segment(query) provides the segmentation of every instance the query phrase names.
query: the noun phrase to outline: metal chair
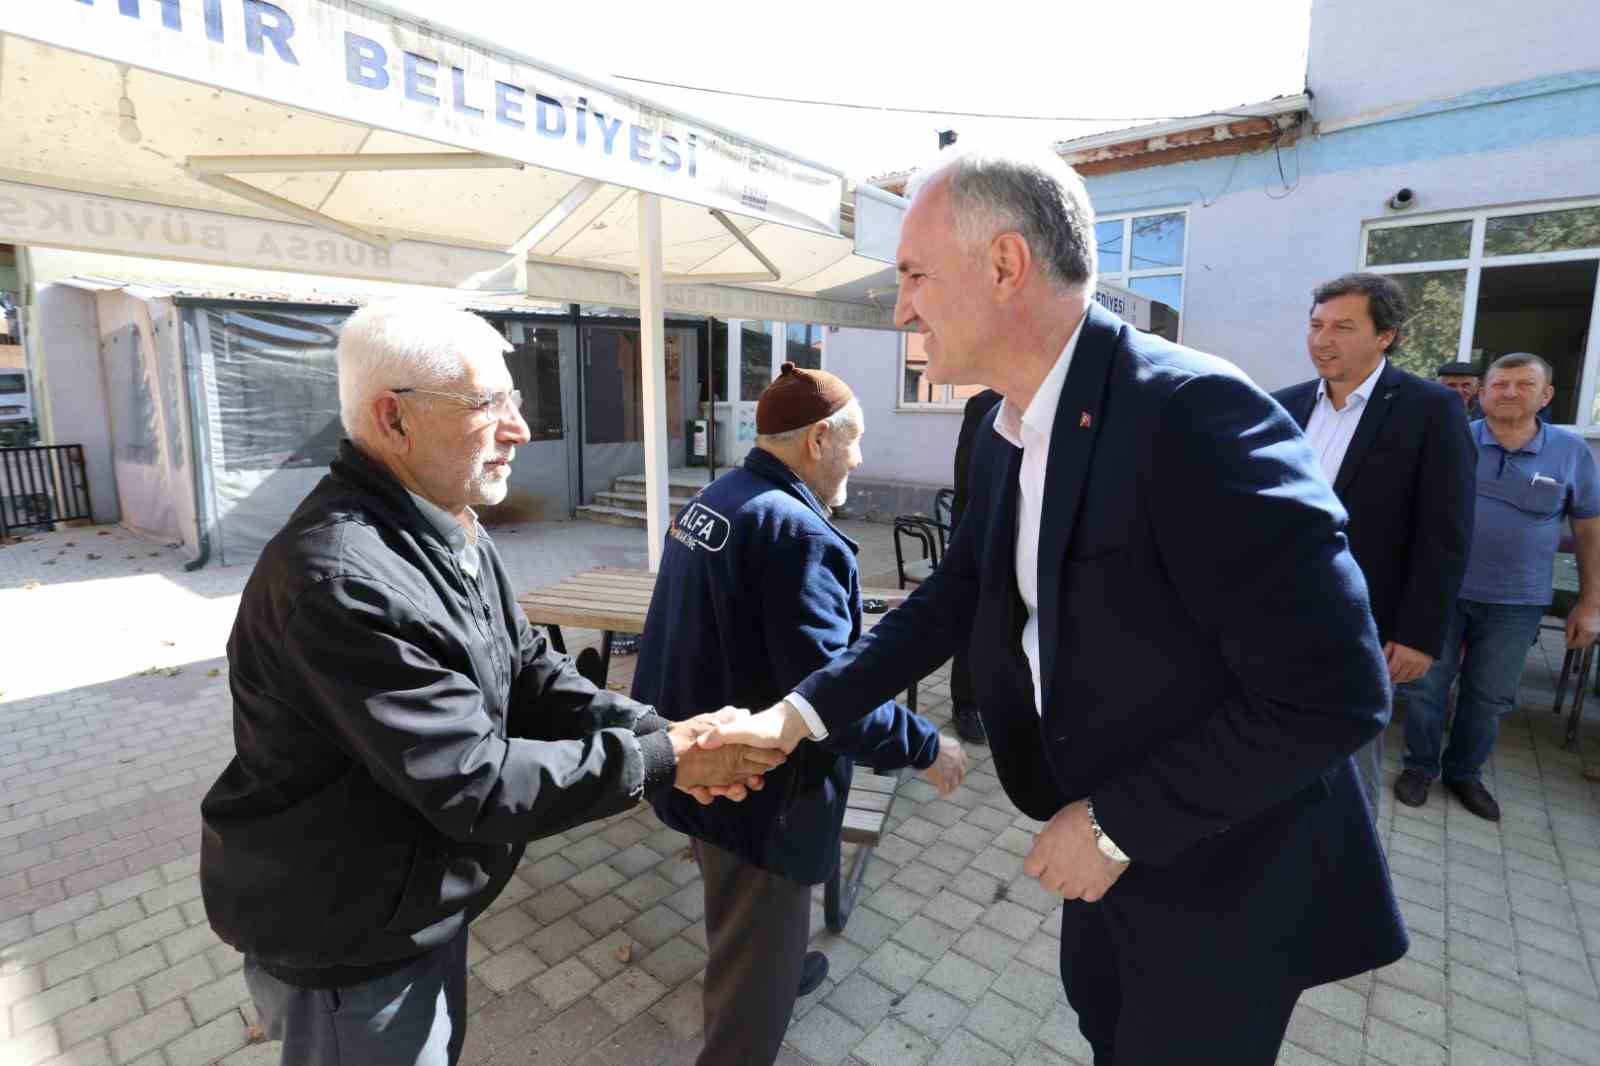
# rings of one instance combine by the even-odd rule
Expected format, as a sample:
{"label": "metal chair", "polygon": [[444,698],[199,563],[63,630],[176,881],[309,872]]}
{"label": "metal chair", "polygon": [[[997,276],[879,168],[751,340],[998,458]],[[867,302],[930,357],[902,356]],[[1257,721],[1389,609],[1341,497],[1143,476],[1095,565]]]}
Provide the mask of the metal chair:
{"label": "metal chair", "polygon": [[[927,579],[938,565],[946,545],[947,527],[924,515],[902,515],[895,518],[893,523],[899,587],[904,590],[908,584],[918,584]],[[908,559],[907,542],[915,546],[917,552]]]}

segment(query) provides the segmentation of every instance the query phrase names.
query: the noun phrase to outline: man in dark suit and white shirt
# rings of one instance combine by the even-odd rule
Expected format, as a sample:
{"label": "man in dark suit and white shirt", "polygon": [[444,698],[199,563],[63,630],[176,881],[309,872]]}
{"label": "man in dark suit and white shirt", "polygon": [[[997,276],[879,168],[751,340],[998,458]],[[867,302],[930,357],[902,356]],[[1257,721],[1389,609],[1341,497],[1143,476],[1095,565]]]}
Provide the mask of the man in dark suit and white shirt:
{"label": "man in dark suit and white shirt", "polygon": [[[1389,276],[1358,272],[1322,284],[1314,291],[1306,345],[1317,377],[1273,394],[1303,429],[1322,470],[1348,512],[1350,548],[1365,577],[1391,680],[1397,686],[1419,680],[1442,653],[1448,624],[1466,568],[1473,523],[1476,455],[1461,400],[1454,391],[1405,372],[1387,358],[1399,346],[1406,313],[1405,291]],[[1381,783],[1382,741],[1381,733],[1357,755],[1366,795],[1376,817]]]}
{"label": "man in dark suit and white shirt", "polygon": [[940,568],[864,639],[800,683],[784,701],[702,738],[707,746],[736,739],[787,747],[843,727],[966,644],[997,773],[1013,803],[1042,824],[1022,868],[1063,899],[1060,966],[1067,996],[1100,1066],[1269,1066],[1302,990],[1395,961],[1408,943],[1351,755],[1384,728],[1391,690],[1363,579],[1343,536],[1345,515],[1293,420],[1231,364],[1134,330],[1091,302],[1095,274],[1094,217],[1082,182],[1058,157],[958,154],[921,177],[901,230],[896,321],[922,333],[933,382],[989,384],[1004,396],[973,450],[972,499]]}

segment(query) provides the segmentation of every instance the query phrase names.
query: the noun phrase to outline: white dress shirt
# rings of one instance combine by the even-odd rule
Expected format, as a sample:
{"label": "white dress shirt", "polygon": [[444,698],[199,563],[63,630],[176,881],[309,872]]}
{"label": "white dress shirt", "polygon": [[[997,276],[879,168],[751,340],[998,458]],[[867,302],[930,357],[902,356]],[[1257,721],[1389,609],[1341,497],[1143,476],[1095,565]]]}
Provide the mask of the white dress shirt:
{"label": "white dress shirt", "polygon": [[1386,364],[1386,359],[1381,359],[1375,370],[1348,396],[1342,409],[1335,408],[1329,395],[1326,381],[1319,381],[1314,409],[1305,431],[1308,442],[1317,456],[1327,481],[1331,484],[1335,481],[1357,427]]}
{"label": "white dress shirt", "polygon": [[[1033,681],[1036,713],[1042,713],[1042,690],[1038,619],[1038,550],[1051,434],[1063,385],[1082,327],[1081,321],[1027,407],[1020,417],[1009,399],[1003,401],[995,422],[995,432],[1023,452],[1019,478],[1015,564],[1018,589],[1029,617],[1022,635],[1023,649],[1029,663]],[[824,738],[828,733],[811,703],[797,693],[790,693],[786,700],[798,710],[816,740]]]}
{"label": "white dress shirt", "polygon": [[1038,613],[1038,554],[1051,438],[1061,393],[1082,327],[1081,321],[1027,407],[1020,415],[1009,399],[1004,400],[993,424],[996,433],[1023,452],[1018,478],[1017,531],[1015,550],[1016,586],[1029,615],[1022,634],[1022,645],[1031,669],[1036,713],[1042,714],[1042,678]]}

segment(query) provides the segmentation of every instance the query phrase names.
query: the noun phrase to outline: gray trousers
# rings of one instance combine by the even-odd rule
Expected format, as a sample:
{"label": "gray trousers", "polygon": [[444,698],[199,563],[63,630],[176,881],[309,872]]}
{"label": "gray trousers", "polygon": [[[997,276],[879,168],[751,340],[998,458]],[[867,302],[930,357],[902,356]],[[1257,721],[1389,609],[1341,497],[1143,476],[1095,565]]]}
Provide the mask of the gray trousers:
{"label": "gray trousers", "polygon": [[772,1066],[791,1019],[809,936],[811,888],[748,865],[730,853],[700,840],[692,841],[704,882],[706,930],[709,950],[704,987],[704,1045],[696,1066]]}
{"label": "gray trousers", "polygon": [[268,1040],[282,1040],[281,1066],[456,1066],[465,1037],[466,928],[450,942],[423,956],[396,973],[362,984],[330,989],[307,989],[289,985],[261,969],[252,956],[244,957],[244,976]]}

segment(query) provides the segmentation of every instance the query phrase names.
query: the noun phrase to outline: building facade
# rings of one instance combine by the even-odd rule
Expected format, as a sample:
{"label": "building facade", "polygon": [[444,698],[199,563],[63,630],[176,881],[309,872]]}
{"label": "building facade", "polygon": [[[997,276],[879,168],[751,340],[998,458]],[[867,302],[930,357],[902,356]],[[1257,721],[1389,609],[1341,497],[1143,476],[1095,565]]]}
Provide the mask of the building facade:
{"label": "building facade", "polygon": [[[1585,0],[1534,0],[1513,6],[1423,0],[1399,7],[1370,0],[1315,0],[1311,24],[1306,93],[1207,117],[1064,142],[1056,149],[1084,175],[1097,212],[1102,276],[1171,305],[1181,343],[1228,358],[1269,391],[1312,375],[1303,338],[1313,285],[1351,270],[1392,273],[1409,291],[1413,311],[1397,361],[1423,375],[1451,360],[1486,363],[1509,351],[1533,351],[1557,370],[1551,420],[1600,437],[1600,311],[1596,299],[1600,244],[1600,42],[1590,30],[1595,6]],[[907,400],[905,340],[862,333],[836,343],[833,366],[869,401],[867,460],[852,483],[865,510],[925,509],[928,487],[948,484],[963,389]]]}

